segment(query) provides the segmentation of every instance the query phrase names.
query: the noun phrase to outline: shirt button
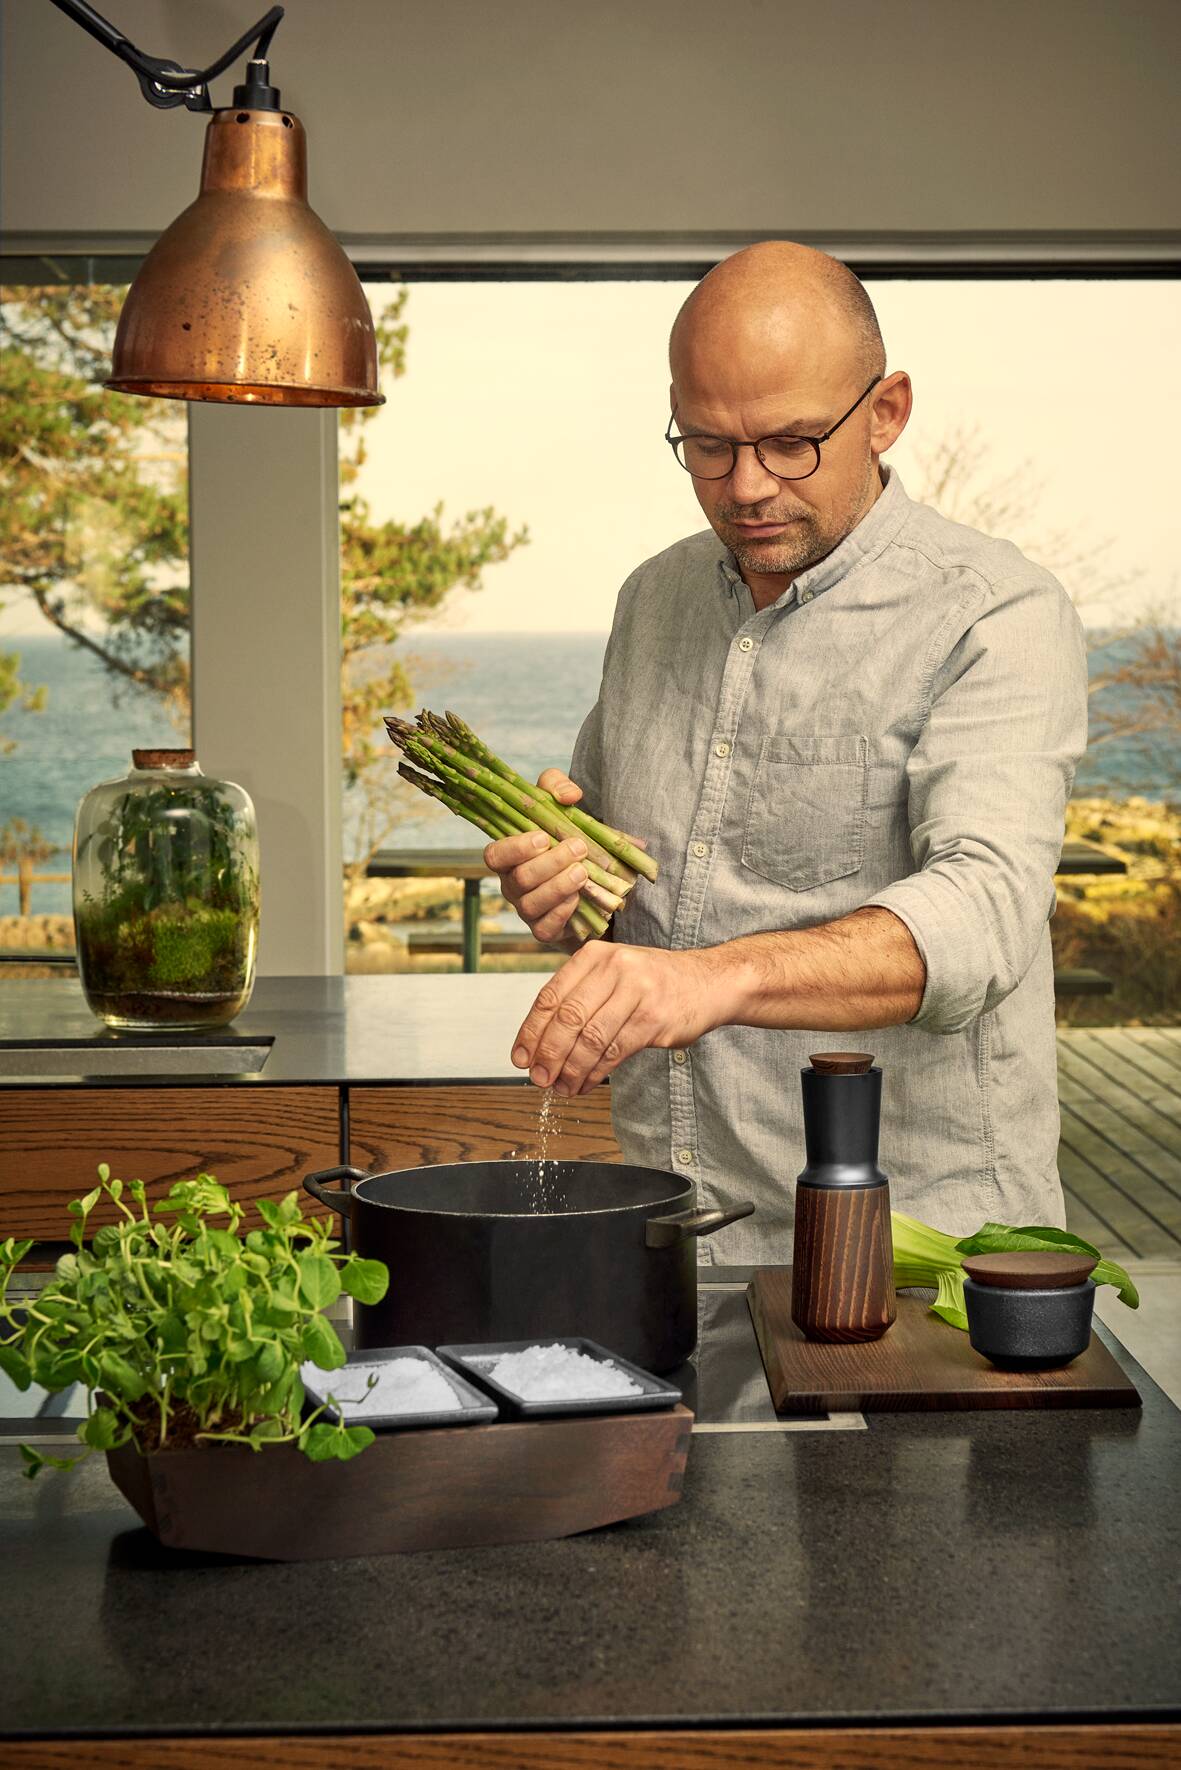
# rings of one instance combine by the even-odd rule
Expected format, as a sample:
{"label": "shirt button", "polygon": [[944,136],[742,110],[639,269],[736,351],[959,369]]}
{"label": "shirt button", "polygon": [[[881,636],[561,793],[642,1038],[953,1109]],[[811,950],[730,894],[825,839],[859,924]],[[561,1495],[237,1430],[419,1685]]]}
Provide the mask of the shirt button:
{"label": "shirt button", "polygon": [[744,652],[750,652],[753,648],[754,644],[754,640],[748,636],[744,636],[738,642],[738,648]]}
{"label": "shirt button", "polygon": [[723,758],[728,756],[730,752],[730,747],[729,743],[723,741],[716,744],[714,751],[716,757]]}
{"label": "shirt button", "polygon": [[677,1049],[673,1051],[673,1062],[683,1065],[687,1060],[687,1053],[683,1050]]}
{"label": "shirt button", "polygon": [[692,1149],[684,1148],[677,1152],[677,1158],[680,1163],[684,1165],[691,1164],[694,1158]]}
{"label": "shirt button", "polygon": [[692,844],[692,852],[695,857],[699,858],[703,858],[707,856],[709,852],[709,848],[707,843],[701,841],[697,841]]}
{"label": "shirt button", "polygon": [[802,603],[808,603],[813,599],[814,593],[811,589],[806,589],[799,591],[799,601]]}

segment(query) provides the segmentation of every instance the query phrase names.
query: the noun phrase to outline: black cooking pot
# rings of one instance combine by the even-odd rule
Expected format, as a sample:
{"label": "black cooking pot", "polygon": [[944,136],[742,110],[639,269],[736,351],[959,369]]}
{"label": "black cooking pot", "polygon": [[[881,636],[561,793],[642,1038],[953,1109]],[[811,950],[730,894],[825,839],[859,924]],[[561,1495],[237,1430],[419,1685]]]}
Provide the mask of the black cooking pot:
{"label": "black cooking pot", "polygon": [[[742,1203],[728,1210],[696,1208],[692,1183],[662,1171],[610,1163],[504,1160],[434,1166],[368,1175],[348,1166],[322,1170],[304,1178],[305,1190],[350,1221],[353,1251],[388,1264],[391,1284],[383,1301],[354,1308],[357,1346],[493,1342],[579,1335],[594,1339],[652,1372],[669,1371],[689,1356],[696,1344],[696,1239],[753,1212],[753,1203]],[[345,1190],[329,1190],[325,1181],[348,1180]]]}

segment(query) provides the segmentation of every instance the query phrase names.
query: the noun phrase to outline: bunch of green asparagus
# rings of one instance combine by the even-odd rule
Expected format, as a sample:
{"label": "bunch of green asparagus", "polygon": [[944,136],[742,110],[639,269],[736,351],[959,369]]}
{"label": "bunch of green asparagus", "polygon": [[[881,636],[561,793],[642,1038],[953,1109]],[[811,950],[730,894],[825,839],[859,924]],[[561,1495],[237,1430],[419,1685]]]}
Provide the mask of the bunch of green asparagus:
{"label": "bunch of green asparagus", "polygon": [[569,927],[581,940],[602,936],[639,877],[656,880],[658,864],[625,835],[595,819],[578,805],[562,805],[548,792],[519,775],[485,745],[458,715],[449,711],[441,716],[423,709],[414,725],[392,716],[384,719],[390,739],[410,760],[399,763],[399,775],[494,839],[537,830],[549,836],[551,848],[566,838],[581,837],[588,850],[583,863],[587,876]]}

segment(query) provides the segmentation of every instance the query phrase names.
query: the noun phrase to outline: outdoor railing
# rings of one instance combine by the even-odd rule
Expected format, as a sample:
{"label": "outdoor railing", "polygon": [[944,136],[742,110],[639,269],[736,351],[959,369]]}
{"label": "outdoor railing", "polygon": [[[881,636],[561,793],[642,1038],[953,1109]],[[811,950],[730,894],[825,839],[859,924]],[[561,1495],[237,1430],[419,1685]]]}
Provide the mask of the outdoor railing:
{"label": "outdoor railing", "polygon": [[[365,870],[369,878],[451,878],[463,881],[462,927],[452,939],[435,933],[429,943],[429,951],[460,951],[464,971],[478,972],[480,964],[479,892],[481,879],[492,876],[483,863],[482,849],[383,850],[372,856]],[[1057,870],[1058,875],[1127,873],[1126,863],[1089,842],[1073,841],[1065,843]],[[69,883],[70,872],[39,872],[21,863],[15,873],[0,873],[0,887],[17,884],[21,917],[30,915],[32,885]],[[1055,981],[1058,994],[1098,994],[1111,992],[1111,982],[1095,971],[1058,971]],[[32,963],[73,964],[73,954],[63,949],[0,950],[0,959],[10,961],[20,959]],[[507,950],[521,950],[521,942],[493,938],[492,944]],[[428,950],[426,942],[421,942],[419,950]]]}

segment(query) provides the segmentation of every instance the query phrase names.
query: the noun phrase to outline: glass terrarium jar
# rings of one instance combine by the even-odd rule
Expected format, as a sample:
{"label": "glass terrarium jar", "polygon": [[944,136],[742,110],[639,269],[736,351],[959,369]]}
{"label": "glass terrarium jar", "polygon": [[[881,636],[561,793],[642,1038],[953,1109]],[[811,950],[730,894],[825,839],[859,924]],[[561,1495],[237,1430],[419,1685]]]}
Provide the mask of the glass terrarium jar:
{"label": "glass terrarium jar", "polygon": [[259,852],[254,808],[248,794],[238,785],[204,776],[192,750],[135,750],[132,769],[125,777],[97,784],[78,808],[73,849],[73,900],[78,970],[90,1009],[114,1029],[146,1031],[207,1028],[227,1023],[247,1005],[253,987],[259,923]]}

